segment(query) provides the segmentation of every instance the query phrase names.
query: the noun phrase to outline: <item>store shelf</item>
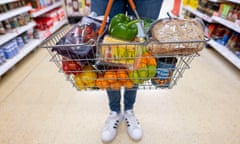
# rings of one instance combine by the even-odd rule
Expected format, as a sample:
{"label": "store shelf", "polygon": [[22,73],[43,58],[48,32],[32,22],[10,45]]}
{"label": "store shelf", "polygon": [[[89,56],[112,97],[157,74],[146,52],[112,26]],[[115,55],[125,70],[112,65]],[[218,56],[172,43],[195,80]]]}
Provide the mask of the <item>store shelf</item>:
{"label": "store shelf", "polygon": [[1,0],[0,3],[0,5],[9,3],[17,1],[18,0]]}
{"label": "store shelf", "polygon": [[222,17],[213,16],[213,20],[216,21],[221,24],[239,33],[240,33],[240,26],[239,26],[236,24],[228,20],[221,18]]}
{"label": "store shelf", "polygon": [[58,2],[57,2],[52,5],[37,11],[31,13],[31,17],[33,17],[34,18],[46,13],[47,12],[53,10],[55,8],[59,7],[63,5],[62,1]]}
{"label": "store shelf", "polygon": [[240,69],[240,58],[239,58],[232,52],[226,47],[222,45],[211,39],[208,43],[211,47],[212,47],[223,56],[234,65],[239,69]]}
{"label": "store shelf", "polygon": [[65,19],[61,21],[60,21],[50,28],[49,30],[41,31],[40,32],[41,37],[44,39],[48,38],[49,36],[55,32],[65,24],[69,23],[68,22],[68,21],[69,20]]}
{"label": "store shelf", "polygon": [[26,25],[15,29],[14,32],[10,33],[7,33],[3,35],[0,35],[0,45],[4,44],[5,43],[14,38],[20,34],[34,27],[36,24],[35,22],[30,22],[32,23],[29,23]]}
{"label": "store shelf", "polygon": [[[36,39],[32,40],[22,48],[18,54],[12,58],[7,60],[7,62],[6,62],[2,65],[0,65],[0,76],[2,75],[15,65],[15,64],[23,58],[34,49],[38,46],[44,41],[46,37],[41,39]],[[49,30],[50,33],[48,34],[51,34],[55,32],[65,24],[69,22],[66,19],[58,23]]]}
{"label": "store shelf", "polygon": [[213,22],[212,17],[209,17],[209,16],[194,9],[188,6],[183,6],[183,10],[184,9],[199,17],[208,22],[211,23]]}
{"label": "store shelf", "polygon": [[4,64],[0,66],[0,76],[4,74],[6,72],[11,68],[18,62],[34,49],[42,42],[42,40],[38,40],[34,39],[32,40],[22,48],[21,49],[17,55],[12,58],[7,60]]}
{"label": "store shelf", "polygon": [[50,30],[51,33],[54,33],[55,32],[65,24],[69,23],[68,22],[68,20],[66,19],[63,20],[54,25]]}
{"label": "store shelf", "polygon": [[12,10],[9,11],[2,14],[0,14],[0,21],[2,21],[18,15],[23,13],[27,12],[33,8],[30,6],[26,6]]}
{"label": "store shelf", "polygon": [[238,4],[240,4],[240,0],[228,0],[226,1],[232,2]]}

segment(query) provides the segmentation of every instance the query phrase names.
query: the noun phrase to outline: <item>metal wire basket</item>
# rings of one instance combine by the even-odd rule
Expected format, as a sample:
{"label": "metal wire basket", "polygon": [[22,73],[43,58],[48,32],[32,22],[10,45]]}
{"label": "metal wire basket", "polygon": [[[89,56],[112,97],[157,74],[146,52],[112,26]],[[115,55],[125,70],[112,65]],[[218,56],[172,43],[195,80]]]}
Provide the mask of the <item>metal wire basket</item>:
{"label": "metal wire basket", "polygon": [[[45,40],[45,41],[41,47],[47,48],[51,57],[51,61],[55,63],[60,72],[64,73],[68,81],[69,81],[79,90],[96,90],[100,89],[117,90],[121,88],[134,89],[152,89],[173,88],[181,77],[183,77],[185,70],[189,69],[192,61],[195,57],[199,55],[197,51],[187,55],[180,54],[168,55],[143,55],[147,44],[143,42],[119,43],[105,43],[93,41],[91,40],[86,43],[79,44],[57,45],[56,44],[62,37],[72,29],[73,25],[67,25],[59,31]],[[203,40],[201,41],[168,42],[160,43],[159,41],[158,45],[173,45],[176,47],[176,45],[188,44],[191,48],[191,44],[205,44],[207,40]],[[75,55],[73,50],[79,50],[79,48],[87,48],[91,48],[88,52],[87,56]],[[102,53],[103,49],[107,48],[114,49],[115,55],[109,58],[106,53]],[[65,49],[64,54],[59,53],[58,49]],[[134,52],[129,54],[128,51],[134,49]],[[71,65],[67,69],[65,65]]]}

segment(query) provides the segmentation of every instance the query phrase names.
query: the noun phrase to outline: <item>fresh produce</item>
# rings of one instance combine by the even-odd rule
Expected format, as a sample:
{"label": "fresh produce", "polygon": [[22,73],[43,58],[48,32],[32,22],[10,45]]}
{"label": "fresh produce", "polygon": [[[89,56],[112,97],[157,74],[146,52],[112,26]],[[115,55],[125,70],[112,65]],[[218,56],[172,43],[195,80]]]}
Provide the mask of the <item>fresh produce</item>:
{"label": "fresh produce", "polygon": [[[127,41],[120,40],[112,37],[108,35],[106,35],[103,40],[103,44],[109,44],[107,45],[103,45],[101,49],[102,51],[101,53],[104,61],[114,63],[129,65],[132,65],[134,62],[135,57],[142,54],[142,48],[141,48],[134,44],[127,44],[126,45]],[[122,43],[124,44],[121,44]]]}
{"label": "fresh produce", "polygon": [[120,13],[120,14],[115,15],[112,19],[109,26],[109,33],[112,37],[127,41],[132,41],[136,36],[138,32],[136,24],[140,20],[132,20],[127,16],[124,14]]}
{"label": "fresh produce", "polygon": [[121,86],[125,87],[129,89],[133,87],[134,86],[133,82],[129,79],[128,72],[126,69],[119,69],[117,70],[108,70],[103,73],[105,74],[100,74],[95,82],[96,86],[97,87],[101,89],[107,89],[118,90],[122,87]]}
{"label": "fresh produce", "polygon": [[77,87],[81,90],[83,90],[87,88],[91,88],[95,86],[95,81],[97,77],[97,73],[95,71],[92,66],[86,65],[88,66],[84,66],[83,71],[82,69],[81,73],[74,75],[74,80]]}
{"label": "fresh produce", "polygon": [[70,60],[66,58],[63,58],[62,61],[62,70],[63,70],[65,74],[69,75],[70,74],[76,74],[80,73],[81,69],[82,71],[82,66],[80,65],[81,64],[75,61]]}
{"label": "fresh produce", "polygon": [[156,72],[156,60],[152,55],[147,52],[145,52],[142,56],[137,59],[135,63],[135,68],[129,74],[130,79],[135,83],[133,84],[140,84],[149,79],[155,76]]}

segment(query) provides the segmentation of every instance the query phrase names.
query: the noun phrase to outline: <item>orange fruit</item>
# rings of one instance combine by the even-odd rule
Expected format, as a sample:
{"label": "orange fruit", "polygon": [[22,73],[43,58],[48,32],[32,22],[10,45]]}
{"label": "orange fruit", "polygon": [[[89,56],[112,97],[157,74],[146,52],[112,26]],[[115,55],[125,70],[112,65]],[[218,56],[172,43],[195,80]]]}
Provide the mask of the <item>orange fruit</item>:
{"label": "orange fruit", "polygon": [[102,86],[102,79],[96,79],[95,82],[96,87],[101,88],[99,89],[103,89]]}
{"label": "orange fruit", "polygon": [[132,81],[129,80],[123,83],[123,84],[126,88],[130,89],[133,88],[134,85]]}
{"label": "orange fruit", "polygon": [[120,82],[124,82],[128,80],[129,78],[126,70],[120,70],[115,73],[117,73],[117,77]]}
{"label": "orange fruit", "polygon": [[119,82],[115,82],[110,84],[110,88],[114,90],[119,90],[121,87],[121,83]]}
{"label": "orange fruit", "polygon": [[103,89],[107,89],[109,87],[109,83],[104,79],[102,81],[102,87]]}
{"label": "orange fruit", "polygon": [[104,79],[108,81],[109,83],[113,83],[117,81],[117,77],[115,72],[113,71],[106,71],[104,75]]}

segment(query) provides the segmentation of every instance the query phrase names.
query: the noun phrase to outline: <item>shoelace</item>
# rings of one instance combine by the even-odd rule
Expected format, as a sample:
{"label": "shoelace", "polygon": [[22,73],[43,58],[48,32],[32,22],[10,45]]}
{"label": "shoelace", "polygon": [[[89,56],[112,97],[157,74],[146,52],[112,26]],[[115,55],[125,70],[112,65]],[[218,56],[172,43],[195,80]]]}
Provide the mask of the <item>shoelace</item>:
{"label": "shoelace", "polygon": [[117,129],[116,128],[118,127],[120,120],[116,119],[116,120],[111,116],[110,115],[106,122],[106,129],[111,130],[113,128]]}
{"label": "shoelace", "polygon": [[131,116],[127,116],[125,119],[127,123],[127,126],[130,127],[130,126],[134,129],[139,129],[139,123],[135,117],[134,115],[129,115]]}

